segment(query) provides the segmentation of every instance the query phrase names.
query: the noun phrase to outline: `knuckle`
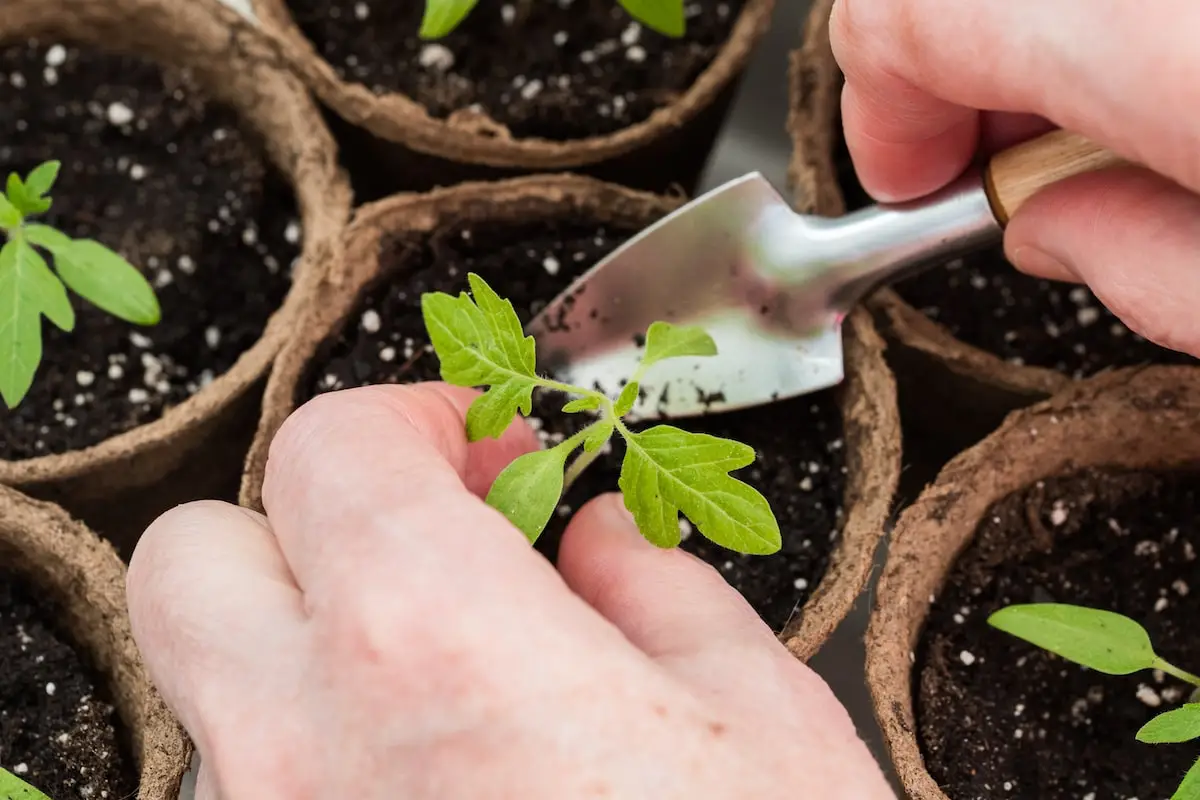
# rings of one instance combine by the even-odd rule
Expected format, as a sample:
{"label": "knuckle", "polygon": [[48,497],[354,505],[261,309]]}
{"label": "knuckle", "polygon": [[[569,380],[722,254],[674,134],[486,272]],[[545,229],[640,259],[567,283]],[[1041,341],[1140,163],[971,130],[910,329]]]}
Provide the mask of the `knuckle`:
{"label": "knuckle", "polygon": [[879,71],[891,72],[895,64],[895,45],[910,38],[905,34],[906,26],[911,27],[912,16],[906,0],[837,0],[832,10],[830,21],[830,39],[837,60],[847,74],[865,78],[871,73]]}

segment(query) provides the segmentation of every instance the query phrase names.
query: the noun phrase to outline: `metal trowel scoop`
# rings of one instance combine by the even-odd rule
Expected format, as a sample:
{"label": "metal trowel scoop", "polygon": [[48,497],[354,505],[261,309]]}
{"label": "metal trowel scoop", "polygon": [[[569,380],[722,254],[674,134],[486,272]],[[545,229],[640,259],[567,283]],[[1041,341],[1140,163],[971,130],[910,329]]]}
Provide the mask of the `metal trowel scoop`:
{"label": "metal trowel scoop", "polygon": [[615,394],[640,364],[644,332],[656,321],[702,326],[717,343],[718,356],[677,358],[657,363],[644,377],[641,396],[630,417],[645,419],[694,416],[768,403],[834,386],[844,379],[841,324],[848,311],[873,287],[997,243],[1011,214],[1036,191],[1063,178],[1120,163],[1118,157],[1076,135],[1058,131],[996,155],[983,169],[974,169],[938,193],[915,202],[867,208],[836,219],[799,215],[761,175],[752,173],[699,197],[628,241],[587,272],[531,322],[526,331],[536,339],[539,367],[558,380]]}

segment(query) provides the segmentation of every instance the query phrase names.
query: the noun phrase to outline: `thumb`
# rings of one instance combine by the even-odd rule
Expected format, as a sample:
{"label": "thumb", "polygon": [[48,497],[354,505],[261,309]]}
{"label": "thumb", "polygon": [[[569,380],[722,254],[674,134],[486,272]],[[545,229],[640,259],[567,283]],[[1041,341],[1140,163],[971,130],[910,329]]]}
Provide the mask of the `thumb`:
{"label": "thumb", "polygon": [[1200,319],[1194,312],[1200,291],[1200,198],[1165,178],[1134,166],[1081,175],[1051,186],[1031,198],[1017,211],[1006,232],[1005,249],[1010,261],[1025,272],[1045,278],[1082,281],[1087,284],[1105,306],[1135,332],[1160,346],[1200,356]]}
{"label": "thumb", "polygon": [[818,677],[792,657],[748,603],[713,567],[681,549],[661,549],[644,540],[618,494],[609,494],[592,500],[575,515],[562,538],[557,568],[570,588],[624,633],[631,642],[673,674],[707,696],[737,695],[736,705],[759,701],[763,708],[777,708],[782,684],[796,690],[797,679],[819,692],[828,691]]}

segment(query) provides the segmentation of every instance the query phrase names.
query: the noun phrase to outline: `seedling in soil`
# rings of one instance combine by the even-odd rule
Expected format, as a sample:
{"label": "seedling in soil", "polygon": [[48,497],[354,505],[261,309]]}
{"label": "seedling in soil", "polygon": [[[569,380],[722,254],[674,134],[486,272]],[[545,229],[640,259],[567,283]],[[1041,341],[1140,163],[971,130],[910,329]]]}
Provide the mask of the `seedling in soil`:
{"label": "seedling in soil", "polygon": [[[990,625],[1077,664],[1110,675],[1126,675],[1147,669],[1158,670],[1200,688],[1200,677],[1179,669],[1156,654],[1146,630],[1136,621],[1116,613],[1072,605],[1051,603],[1010,606],[992,614],[988,621]],[[1181,707],[1159,714],[1144,725],[1136,735],[1137,741],[1155,744],[1184,742],[1200,739],[1200,702],[1189,702]],[[1200,800],[1200,760],[1188,772],[1170,800]],[[1193,691],[1192,700],[1198,695]]]}
{"label": "seedling in soil", "polygon": [[[599,391],[548,380],[537,375],[534,338],[526,336],[510,302],[499,297],[478,275],[470,274],[470,294],[426,293],[422,298],[422,315],[445,381],[458,386],[488,388],[471,404],[465,420],[469,442],[501,437],[517,414],[530,415],[534,389],[557,391],[574,397],[561,408],[566,413],[594,413],[596,421],[557,445],[518,457],[498,476],[486,498],[534,543],[545,528],[565,491],[599,455],[603,446],[618,432],[627,445],[618,483],[626,505],[642,534],[657,547],[674,547],[680,543],[679,514],[683,513],[705,537],[726,548],[746,554],[773,554],[781,548],[780,528],[765,497],[728,473],[753,464],[755,451],[745,444],[663,425],[634,433],[622,421],[638,398],[640,380],[651,366],[668,358],[717,355],[716,344],[703,329],[657,322],[648,329],[642,363],[615,400]],[[567,460],[582,447],[582,451],[568,467]]]}
{"label": "seedling in soil", "polygon": [[52,800],[48,796],[22,780],[0,766],[0,800]]}
{"label": "seedling in soil", "polygon": [[[686,26],[683,0],[616,0],[633,18],[659,33],[675,38],[683,36]],[[439,39],[452,32],[474,8],[479,0],[426,0],[425,10],[419,35],[424,39]],[[548,0],[535,0],[542,3]]]}
{"label": "seedling in soil", "polygon": [[[9,408],[15,408],[27,394],[42,358],[41,315],[66,333],[75,329],[75,314],[67,293],[67,287],[99,308],[123,320],[140,325],[155,325],[162,316],[155,292],[140,272],[117,253],[91,239],[74,239],[49,226],[29,222],[30,218],[50,210],[53,201],[47,195],[59,175],[60,162],[47,162],[32,170],[24,180],[14,173],[9,175],[5,191],[0,194],[0,228],[7,242],[0,249],[0,395]],[[52,255],[57,273],[52,271],[37,248],[42,248]]]}

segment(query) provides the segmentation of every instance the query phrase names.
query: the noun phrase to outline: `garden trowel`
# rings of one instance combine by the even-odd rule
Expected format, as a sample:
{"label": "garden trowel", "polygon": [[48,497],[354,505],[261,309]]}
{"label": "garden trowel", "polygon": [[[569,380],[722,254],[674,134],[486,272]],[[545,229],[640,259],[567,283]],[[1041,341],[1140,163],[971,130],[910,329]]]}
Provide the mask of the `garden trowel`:
{"label": "garden trowel", "polygon": [[904,204],[871,206],[836,219],[798,214],[760,174],[753,173],[730,182],[683,206],[616,249],[547,306],[526,328],[537,344],[539,368],[561,381],[615,395],[635,371],[641,359],[644,334],[654,321],[702,326],[717,343],[717,356],[669,359],[653,365],[641,382],[641,396],[630,417],[644,419],[694,416],[773,402],[834,386],[844,379],[841,325],[849,310],[873,288],[999,242],[1008,219],[1025,200],[1047,185],[1078,174],[1122,163],[1114,154],[1074,134],[1057,131],[1000,153],[930,197]]}

